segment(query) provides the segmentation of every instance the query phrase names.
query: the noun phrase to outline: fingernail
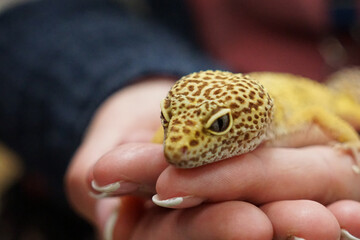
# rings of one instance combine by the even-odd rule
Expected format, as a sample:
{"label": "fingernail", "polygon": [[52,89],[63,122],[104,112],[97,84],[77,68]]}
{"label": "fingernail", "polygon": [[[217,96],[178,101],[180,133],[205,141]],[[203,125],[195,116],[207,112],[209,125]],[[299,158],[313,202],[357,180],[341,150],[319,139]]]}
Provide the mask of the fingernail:
{"label": "fingernail", "polygon": [[287,238],[290,240],[306,240],[306,239],[294,236],[289,237],[291,238]]}
{"label": "fingernail", "polygon": [[97,191],[100,192],[107,192],[105,193],[113,192],[120,188],[120,185],[121,181],[117,182],[102,186],[99,186],[95,181],[94,179],[91,183],[92,188]]}
{"label": "fingernail", "polygon": [[90,195],[96,198],[100,198],[118,194],[123,194],[132,192],[138,189],[140,185],[139,184],[125,181],[120,181],[106,185],[102,186],[99,186],[94,179],[91,183],[92,188],[96,191],[101,193],[99,194],[94,194],[96,193],[90,194]]}
{"label": "fingernail", "polygon": [[341,229],[341,240],[360,240],[360,238],[358,238],[349,233],[347,230],[343,229]]}
{"label": "fingernail", "polygon": [[89,196],[95,199],[101,199],[107,197],[111,196],[109,195],[111,194],[105,193],[101,193],[97,194],[92,192],[89,192]]}
{"label": "fingernail", "polygon": [[113,235],[114,229],[118,216],[118,209],[117,209],[111,214],[106,222],[104,230],[104,240],[111,240],[113,239]]}
{"label": "fingernail", "polygon": [[200,204],[206,200],[207,199],[193,196],[176,197],[162,200],[160,200],[159,195],[157,194],[152,197],[152,199],[153,203],[159,206],[167,208],[186,208],[196,206]]}
{"label": "fingernail", "polygon": [[359,166],[355,165],[354,166],[353,164],[352,169],[356,174],[360,174],[360,170]]}

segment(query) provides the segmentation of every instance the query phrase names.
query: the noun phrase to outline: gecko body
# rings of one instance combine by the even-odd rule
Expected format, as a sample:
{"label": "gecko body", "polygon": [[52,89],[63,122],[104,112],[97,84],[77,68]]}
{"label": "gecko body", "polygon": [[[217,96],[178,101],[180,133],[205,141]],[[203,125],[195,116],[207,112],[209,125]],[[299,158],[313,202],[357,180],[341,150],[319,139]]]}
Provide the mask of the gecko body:
{"label": "gecko body", "polygon": [[[220,71],[203,71],[190,74],[177,81],[161,104],[161,119],[164,132],[164,152],[168,162],[180,168],[191,168],[222,160],[251,151],[263,144],[269,146],[298,147],[316,144],[340,143],[343,149],[349,150],[358,165],[360,140],[355,128],[360,126],[360,105],[355,99],[348,95],[334,90],[306,78],[289,74],[262,72],[246,75]],[[359,171],[359,167],[354,167],[354,171]]]}

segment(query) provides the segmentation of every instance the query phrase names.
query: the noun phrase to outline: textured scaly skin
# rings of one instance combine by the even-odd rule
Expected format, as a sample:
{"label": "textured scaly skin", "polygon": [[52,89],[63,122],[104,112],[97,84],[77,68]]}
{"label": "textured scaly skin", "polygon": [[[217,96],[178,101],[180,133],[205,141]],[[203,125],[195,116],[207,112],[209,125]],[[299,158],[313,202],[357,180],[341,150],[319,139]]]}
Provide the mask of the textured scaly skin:
{"label": "textured scaly skin", "polygon": [[[202,71],[185,76],[177,81],[161,104],[161,117],[164,130],[164,140],[160,130],[154,138],[155,142],[164,142],[164,151],[167,161],[177,167],[186,168],[191,168],[218,161],[254,150],[261,144],[271,146],[296,147],[318,144],[327,144],[333,142],[341,143],[342,148],[348,150],[354,157],[355,162],[359,162],[358,155],[360,143],[359,137],[354,127],[360,127],[360,104],[349,95],[328,88],[309,79],[289,74],[264,72],[246,75],[220,71]],[[212,124],[225,115],[229,122],[229,126],[219,132],[213,131]],[[221,127],[224,122],[220,122]]]}

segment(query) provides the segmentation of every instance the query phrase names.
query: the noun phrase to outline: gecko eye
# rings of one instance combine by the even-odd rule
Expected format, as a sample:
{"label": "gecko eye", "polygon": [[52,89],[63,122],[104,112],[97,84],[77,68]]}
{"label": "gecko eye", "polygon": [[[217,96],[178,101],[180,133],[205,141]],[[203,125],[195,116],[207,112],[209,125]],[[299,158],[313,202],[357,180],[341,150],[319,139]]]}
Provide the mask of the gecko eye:
{"label": "gecko eye", "polygon": [[166,119],[162,111],[161,112],[161,117],[160,115],[161,121],[163,126],[167,126],[169,122],[170,121]]}
{"label": "gecko eye", "polygon": [[226,133],[231,129],[233,121],[231,114],[230,109],[223,109],[219,111],[210,118],[205,126],[208,130],[211,133],[215,135],[222,135]]}
{"label": "gecko eye", "polygon": [[217,132],[222,132],[226,130],[228,128],[230,119],[228,114],[225,115],[215,120],[215,122],[213,122],[209,129],[212,131]]}
{"label": "gecko eye", "polygon": [[163,126],[167,126],[167,125],[169,122],[171,117],[169,115],[167,109],[168,106],[169,108],[169,102],[165,99],[160,103],[161,113],[161,119]]}

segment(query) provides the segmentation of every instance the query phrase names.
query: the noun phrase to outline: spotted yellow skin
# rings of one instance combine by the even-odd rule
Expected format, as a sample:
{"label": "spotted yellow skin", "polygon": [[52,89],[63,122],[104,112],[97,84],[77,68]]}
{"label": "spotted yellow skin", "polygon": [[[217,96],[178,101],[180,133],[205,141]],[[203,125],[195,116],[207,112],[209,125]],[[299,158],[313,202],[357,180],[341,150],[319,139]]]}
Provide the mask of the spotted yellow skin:
{"label": "spotted yellow skin", "polygon": [[[353,152],[358,150],[360,143],[358,134],[349,122],[360,125],[360,105],[346,94],[339,93],[309,79],[288,74],[262,72],[245,75],[227,72],[210,70],[190,74],[178,80],[161,103],[162,123],[164,130],[164,151],[166,158],[169,163],[181,168],[192,168],[218,161],[254,150],[261,144],[272,146],[299,147],[314,144],[324,144],[334,141],[348,144]],[[214,121],[225,113],[230,117],[230,123],[228,129],[220,133],[211,131],[210,126]]]}

